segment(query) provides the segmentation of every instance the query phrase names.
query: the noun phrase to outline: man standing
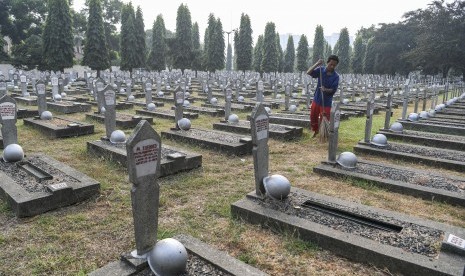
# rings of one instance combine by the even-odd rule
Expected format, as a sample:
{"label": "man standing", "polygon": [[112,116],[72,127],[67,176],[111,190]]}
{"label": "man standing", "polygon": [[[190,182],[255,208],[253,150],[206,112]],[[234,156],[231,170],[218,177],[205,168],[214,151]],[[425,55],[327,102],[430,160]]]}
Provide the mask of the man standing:
{"label": "man standing", "polygon": [[324,114],[329,121],[333,95],[337,92],[339,81],[339,76],[335,69],[337,67],[339,60],[336,55],[330,55],[327,60],[326,67],[320,66],[323,64],[323,60],[318,60],[313,66],[308,69],[307,74],[314,78],[318,78],[318,83],[315,91],[313,100],[312,102],[310,116],[311,128],[314,133],[313,137],[317,136],[319,129],[319,123],[323,114]]}

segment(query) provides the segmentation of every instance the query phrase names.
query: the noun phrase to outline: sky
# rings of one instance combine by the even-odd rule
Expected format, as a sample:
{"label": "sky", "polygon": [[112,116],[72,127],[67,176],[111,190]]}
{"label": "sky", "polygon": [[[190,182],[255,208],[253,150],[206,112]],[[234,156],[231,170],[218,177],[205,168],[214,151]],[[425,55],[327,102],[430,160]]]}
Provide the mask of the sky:
{"label": "sky", "polygon": [[[239,27],[241,14],[248,14],[251,20],[254,42],[259,35],[264,34],[266,22],[274,22],[276,26],[276,31],[281,34],[306,35],[310,45],[312,45],[315,29],[318,24],[323,26],[325,36],[329,36],[334,33],[339,33],[342,28],[347,27],[350,35],[354,37],[357,31],[362,27],[369,27],[374,24],[375,26],[379,23],[395,23],[402,21],[402,17],[406,12],[419,9],[425,9],[432,0],[354,0],[350,1],[346,0],[318,1],[309,0],[305,1],[299,0],[270,0],[264,1],[242,0],[186,0],[182,1],[174,0],[132,0],[134,7],[141,6],[145,24],[145,29],[150,29],[158,14],[162,14],[165,22],[165,28],[175,32],[177,10],[181,3],[187,4],[191,14],[192,22],[197,22],[199,26],[201,41],[203,41],[203,35],[206,28],[209,14],[212,13],[221,20],[225,32]],[[79,10],[83,7],[85,0],[74,0],[74,10]],[[232,44],[233,37],[229,36]],[[130,1],[124,0],[127,4]]]}

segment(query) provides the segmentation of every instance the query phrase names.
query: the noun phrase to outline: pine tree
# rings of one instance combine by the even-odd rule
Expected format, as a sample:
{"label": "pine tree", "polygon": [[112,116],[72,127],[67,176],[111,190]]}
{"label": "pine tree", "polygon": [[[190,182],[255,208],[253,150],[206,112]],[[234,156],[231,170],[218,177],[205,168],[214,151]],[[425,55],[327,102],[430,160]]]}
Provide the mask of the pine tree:
{"label": "pine tree", "polygon": [[293,37],[290,35],[289,35],[286,48],[284,60],[284,70],[282,70],[286,73],[290,73],[294,71],[295,53],[295,49]]}
{"label": "pine tree", "polygon": [[206,61],[206,70],[212,72],[223,69],[225,65],[225,58],[224,53],[225,45],[222,24],[219,18],[215,19],[214,15],[210,13],[209,17],[207,31],[206,29],[206,34],[209,37],[205,39],[207,44],[205,45],[206,49],[205,59]]}
{"label": "pine tree", "polygon": [[72,30],[72,20],[68,0],[49,0],[48,6],[49,10],[44,29],[42,39],[43,37],[43,56],[45,67],[45,69],[64,72],[64,68],[72,67],[74,54]]}
{"label": "pine tree", "polygon": [[214,54],[214,61],[215,67],[213,67],[217,70],[221,70],[225,68],[225,54],[224,56],[225,48],[225,43],[223,29],[222,24],[220,18],[217,18],[217,21],[215,25],[215,29],[214,42],[213,44],[215,49]]}
{"label": "pine tree", "polygon": [[351,60],[351,64],[352,72],[356,74],[360,74],[363,73],[363,62],[365,54],[365,46],[363,45],[363,41],[362,36],[357,36],[354,43],[354,48],[353,55]]}
{"label": "pine tree", "polygon": [[300,39],[298,44],[297,51],[297,71],[300,72],[306,71],[308,68],[309,49],[308,41],[305,35],[303,34]]}
{"label": "pine tree", "polygon": [[269,73],[270,72],[276,72],[278,68],[278,57],[276,45],[276,39],[275,24],[272,22],[268,22],[265,27],[265,32],[263,42],[263,55],[261,63],[261,69],[265,72]]}
{"label": "pine tree", "polygon": [[263,35],[259,35],[254,49],[253,62],[253,69],[254,71],[262,73],[263,71],[261,65],[263,57],[263,47],[264,39]]}
{"label": "pine tree", "polygon": [[135,18],[134,9],[131,3],[127,5],[123,6],[121,20],[122,22],[120,39],[121,47],[121,70],[126,70],[132,73],[132,69],[137,67],[136,41],[135,28]]}
{"label": "pine tree", "polygon": [[238,34],[237,46],[236,51],[236,56],[237,70],[245,71],[252,69],[253,45],[251,24],[249,16],[246,14],[242,14],[241,16],[239,33]]}
{"label": "pine tree", "polygon": [[148,65],[152,70],[161,71],[166,68],[166,31],[163,17],[160,13],[154,22],[152,30],[152,47],[149,56],[148,61]]}
{"label": "pine tree", "polygon": [[227,71],[231,71],[232,69],[232,48],[230,43],[228,43],[227,52],[226,65],[226,69]]}
{"label": "pine tree", "polygon": [[214,14],[209,14],[208,23],[207,27],[205,31],[204,40],[203,62],[203,66],[202,66],[205,71],[214,71],[213,66],[212,60],[213,54],[214,49],[210,49],[210,40],[213,40],[213,38],[215,30],[216,18],[215,20]]}
{"label": "pine tree", "polygon": [[200,40],[199,27],[197,22],[195,22],[192,27],[192,33],[193,53],[193,58],[192,62],[191,69],[197,71],[202,69],[202,50],[200,44]]}
{"label": "pine tree", "polygon": [[191,15],[187,5],[181,4],[177,10],[176,27],[176,33],[174,55],[174,66],[182,70],[183,73],[185,69],[190,67],[192,63],[192,53],[193,49],[192,44],[192,26]]}
{"label": "pine tree", "polygon": [[276,45],[278,53],[278,72],[283,72],[284,68],[284,53],[282,49],[280,41],[280,36],[278,32],[276,35]]}
{"label": "pine tree", "polygon": [[341,73],[349,73],[350,65],[350,43],[349,34],[347,28],[343,28],[340,33],[339,39],[338,39],[337,43],[338,47],[336,52],[335,50],[335,52],[339,59],[338,67],[338,71]]}
{"label": "pine tree", "polygon": [[135,27],[136,45],[135,43],[136,48],[136,52],[135,50],[136,56],[136,68],[145,68],[146,54],[145,29],[142,11],[140,7],[141,6],[138,6],[135,18],[134,29]]}
{"label": "pine tree", "polygon": [[[324,54],[322,58],[323,58],[326,63],[325,57],[326,58],[327,58],[331,55],[332,55],[334,51],[332,49],[331,45],[325,40]],[[335,49],[336,47],[338,45],[335,45]]]}
{"label": "pine tree", "polygon": [[89,66],[93,70],[97,70],[97,76],[100,77],[100,70],[104,70],[109,68],[110,66],[109,54],[107,46],[102,15],[102,8],[100,0],[89,0],[89,14],[87,27],[85,44],[83,60],[83,64]]}
{"label": "pine tree", "polygon": [[316,62],[320,59],[324,59],[324,53],[325,55],[324,49],[325,43],[323,27],[319,24],[316,28],[315,33],[313,45],[313,52],[312,63]]}
{"label": "pine tree", "polygon": [[363,63],[363,72],[366,74],[373,74],[374,72],[375,65],[376,61],[376,56],[375,49],[373,41],[373,38],[370,38],[366,47],[365,55]]}
{"label": "pine tree", "polygon": [[234,70],[238,70],[237,60],[238,56],[239,38],[239,33],[237,29],[236,31],[235,29],[233,38],[234,44]]}

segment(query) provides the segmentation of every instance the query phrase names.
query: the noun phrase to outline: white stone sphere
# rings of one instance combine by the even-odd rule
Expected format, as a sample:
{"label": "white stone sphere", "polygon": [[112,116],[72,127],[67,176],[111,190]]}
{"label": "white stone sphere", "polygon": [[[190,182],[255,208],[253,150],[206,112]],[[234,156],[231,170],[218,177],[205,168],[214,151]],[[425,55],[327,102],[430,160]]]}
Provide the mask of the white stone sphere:
{"label": "white stone sphere", "polygon": [[290,105],[289,107],[289,111],[293,113],[297,111],[297,106],[295,105]]}
{"label": "white stone sphere", "polygon": [[107,111],[106,110],[105,107],[102,106],[100,110],[100,113],[103,114]]}
{"label": "white stone sphere", "polygon": [[54,101],[57,101],[58,102],[62,100],[62,96],[58,94],[54,95],[53,99],[54,97]]}
{"label": "white stone sphere", "polygon": [[158,97],[163,97],[164,96],[164,92],[162,91],[160,91],[157,93]]}
{"label": "white stone sphere", "polygon": [[43,111],[40,116],[40,119],[43,120],[52,120],[53,118],[53,116],[51,112],[49,111]]}
{"label": "white stone sphere", "polygon": [[276,97],[276,99],[281,99],[283,97],[279,94],[277,94]]}
{"label": "white stone sphere", "polygon": [[210,103],[213,105],[217,105],[218,102],[217,98],[211,98]]}
{"label": "white stone sphere", "polygon": [[244,101],[244,97],[243,96],[239,96],[238,99],[239,102],[243,102]]}
{"label": "white stone sphere", "polygon": [[292,93],[292,98],[297,98],[298,97],[298,93]]}
{"label": "white stone sphere", "polygon": [[419,114],[417,113],[410,113],[408,116],[408,120],[411,121],[418,121],[419,119]]}
{"label": "white stone sphere", "polygon": [[62,92],[61,95],[62,98],[66,97],[68,95],[64,92]]}
{"label": "white stone sphere", "polygon": [[434,117],[436,115],[436,111],[432,109],[428,111],[428,116],[430,117]]}
{"label": "white stone sphere", "polygon": [[245,92],[247,88],[246,87],[242,87],[241,91]]}
{"label": "white stone sphere", "polygon": [[348,104],[350,102],[349,99],[343,99],[343,104]]}
{"label": "white stone sphere", "polygon": [[426,111],[421,111],[419,115],[421,119],[428,119],[429,117],[429,113]]}
{"label": "white stone sphere", "polygon": [[149,252],[147,259],[150,268],[155,275],[164,276],[170,276],[181,275],[186,270],[188,255],[186,250],[184,246],[180,242],[176,240],[171,238],[167,238],[159,241],[155,244],[154,248]]}
{"label": "white stone sphere", "polygon": [[134,101],[135,99],[136,98],[132,95],[131,94],[128,98],[128,101]]}
{"label": "white stone sphere", "polygon": [[125,93],[125,89],[123,88],[121,88],[120,91],[120,93],[123,93],[121,94]]}
{"label": "white stone sphere", "polygon": [[239,122],[239,118],[238,115],[234,114],[230,114],[232,115],[229,115],[228,120],[229,123],[237,123]]}
{"label": "white stone sphere", "polygon": [[190,102],[188,100],[184,100],[183,103],[183,107],[189,107],[190,106]]}
{"label": "white stone sphere", "polygon": [[117,85],[115,84],[112,85],[113,89],[117,89]]}
{"label": "white stone sphere", "polygon": [[150,111],[155,111],[156,107],[157,106],[153,103],[149,103],[147,106],[147,110]]}
{"label": "white stone sphere", "polygon": [[3,154],[3,160],[6,162],[16,162],[21,161],[24,157],[24,152],[21,146],[17,144],[10,144],[4,149]]}
{"label": "white stone sphere", "polygon": [[179,120],[178,123],[179,128],[186,131],[190,129],[191,127],[191,121],[187,118],[183,118]]}
{"label": "white stone sphere", "polygon": [[185,92],[184,95],[185,98],[189,98],[190,97],[190,93],[189,92]]}
{"label": "white stone sphere", "polygon": [[124,132],[120,130],[116,130],[111,133],[110,140],[111,143],[124,143],[126,141],[126,137]]}
{"label": "white stone sphere", "polygon": [[268,114],[271,114],[271,108],[267,107],[265,107],[265,111],[266,110]]}
{"label": "white stone sphere", "polygon": [[278,200],[282,200],[286,198],[289,194],[291,189],[291,185],[288,179],[285,177],[281,175],[270,175],[272,176],[265,177],[263,180],[264,187],[267,194],[270,197]]}
{"label": "white stone sphere", "polygon": [[167,90],[170,90],[171,88],[168,84],[166,87]]}

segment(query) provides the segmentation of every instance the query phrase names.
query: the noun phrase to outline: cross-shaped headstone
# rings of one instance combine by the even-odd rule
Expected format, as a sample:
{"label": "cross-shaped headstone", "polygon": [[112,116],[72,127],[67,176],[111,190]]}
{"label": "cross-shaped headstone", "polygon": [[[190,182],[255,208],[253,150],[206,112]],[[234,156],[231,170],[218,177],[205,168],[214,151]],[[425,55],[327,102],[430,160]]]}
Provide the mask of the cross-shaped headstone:
{"label": "cross-shaped headstone", "polygon": [[390,119],[392,115],[392,105],[393,89],[391,88],[387,96],[386,111],[385,120],[384,129],[389,129],[390,123]]}
{"label": "cross-shaped headstone", "polygon": [[46,87],[44,82],[42,81],[38,81],[36,84],[37,97],[38,105],[38,114],[40,117],[42,113],[47,110],[46,95]]}
{"label": "cross-shaped headstone", "polygon": [[269,158],[268,137],[269,139],[269,116],[263,105],[264,104],[259,103],[253,110],[250,122],[251,124],[251,130],[253,149],[252,149],[254,164],[254,169],[256,192],[257,196],[264,196],[266,192],[263,183],[263,179],[268,176]]}
{"label": "cross-shaped headstone", "polygon": [[402,115],[402,119],[405,120],[407,115],[408,102],[409,90],[410,79],[406,79],[405,86],[404,84],[403,97],[403,104]]}
{"label": "cross-shaped headstone", "polygon": [[338,131],[340,123],[340,103],[336,103],[336,104],[332,106],[331,110],[330,121],[329,137],[328,154],[328,162],[335,163],[336,161],[336,155],[338,144]]}
{"label": "cross-shaped headstone", "polygon": [[367,103],[367,109],[366,113],[367,119],[366,117],[365,136],[364,141],[367,143],[371,142],[370,141],[372,126],[372,122],[375,105],[375,96],[376,90],[374,90],[371,95],[370,98],[370,99]]}
{"label": "cross-shaped headstone", "polygon": [[2,126],[1,129],[3,140],[4,147],[5,147],[11,144],[16,144],[18,143],[16,123],[17,119],[16,108],[16,101],[8,95],[4,95],[4,96],[0,98],[0,120]]}
{"label": "cross-shaped headstone", "polygon": [[131,196],[135,235],[136,251],[133,255],[142,256],[150,251],[153,247],[157,240],[158,218],[159,196],[159,186],[157,182],[157,178],[160,170],[161,150],[161,138],[146,120],[142,120],[136,127],[133,134],[129,137],[126,143],[126,147],[128,164],[129,179],[132,184]]}

